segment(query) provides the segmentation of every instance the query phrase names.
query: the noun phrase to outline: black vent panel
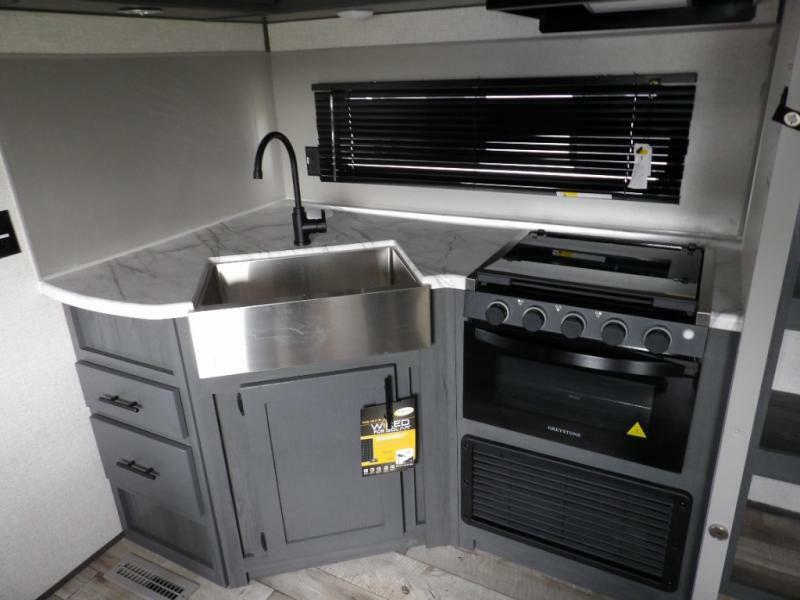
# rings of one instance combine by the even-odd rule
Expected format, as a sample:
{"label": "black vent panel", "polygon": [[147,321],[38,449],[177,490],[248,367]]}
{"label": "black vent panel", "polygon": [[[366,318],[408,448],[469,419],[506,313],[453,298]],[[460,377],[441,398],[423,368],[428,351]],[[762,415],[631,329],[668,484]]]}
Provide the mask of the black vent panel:
{"label": "black vent panel", "polygon": [[667,591],[675,590],[678,584],[692,502],[691,496],[687,493],[469,436],[462,439],[462,517],[466,523],[567,557]]}

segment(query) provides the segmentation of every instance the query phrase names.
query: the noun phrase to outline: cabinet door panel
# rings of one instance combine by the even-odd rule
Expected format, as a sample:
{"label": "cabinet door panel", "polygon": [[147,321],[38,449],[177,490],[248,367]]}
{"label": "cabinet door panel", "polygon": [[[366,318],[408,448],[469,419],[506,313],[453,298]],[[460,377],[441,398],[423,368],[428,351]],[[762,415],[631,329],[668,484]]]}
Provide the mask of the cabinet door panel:
{"label": "cabinet door panel", "polygon": [[[257,521],[265,535],[268,555],[285,558],[332,551],[402,537],[404,529],[402,487],[399,473],[362,478],[360,467],[360,410],[362,406],[384,402],[384,378],[391,375],[396,382],[394,367],[385,366],[326,375],[274,382],[242,389],[246,434],[254,467],[249,474],[263,479],[263,497],[259,499]],[[257,524],[242,514],[245,528]]]}
{"label": "cabinet door panel", "polygon": [[332,394],[342,393],[342,398],[328,398],[302,397],[306,386],[301,383],[296,391],[289,383],[284,394],[280,388],[271,390],[281,398],[269,402],[267,412],[279,494],[283,512],[286,541],[290,543],[310,538],[383,525],[385,519],[382,493],[383,485],[379,477],[364,478],[361,474],[358,416],[364,397],[347,389],[336,390]]}

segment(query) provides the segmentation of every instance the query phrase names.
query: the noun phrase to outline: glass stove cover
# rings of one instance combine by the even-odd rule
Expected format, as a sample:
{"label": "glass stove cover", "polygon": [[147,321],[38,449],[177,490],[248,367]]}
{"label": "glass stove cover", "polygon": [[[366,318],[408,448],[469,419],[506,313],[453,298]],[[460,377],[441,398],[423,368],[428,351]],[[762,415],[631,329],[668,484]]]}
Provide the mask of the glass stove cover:
{"label": "glass stove cover", "polygon": [[561,235],[551,235],[533,231],[504,255],[491,261],[476,271],[474,277],[479,286],[490,285],[505,287],[521,295],[525,295],[524,290],[543,298],[550,296],[565,303],[572,297],[580,297],[583,303],[597,301],[609,308],[620,308],[624,305],[668,309],[692,316],[696,310],[704,253],[702,247],[612,241],[604,239]]}

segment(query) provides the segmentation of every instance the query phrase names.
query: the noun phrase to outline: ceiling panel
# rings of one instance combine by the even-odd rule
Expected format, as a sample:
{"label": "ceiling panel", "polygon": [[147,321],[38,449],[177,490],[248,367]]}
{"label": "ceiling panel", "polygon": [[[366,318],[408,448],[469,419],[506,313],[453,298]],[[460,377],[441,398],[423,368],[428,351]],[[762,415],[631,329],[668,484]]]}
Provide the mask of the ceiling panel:
{"label": "ceiling panel", "polygon": [[[127,2],[117,0],[0,0],[0,10],[21,10],[102,15],[135,18],[162,18],[204,20],[222,20],[238,22],[258,22],[265,18],[270,22],[332,17],[340,10],[355,7],[352,0],[137,0]],[[484,4],[479,0],[370,0],[357,4],[357,8],[368,8],[377,13],[384,13],[446,8]],[[119,11],[133,8],[158,11],[149,16],[131,15]]]}

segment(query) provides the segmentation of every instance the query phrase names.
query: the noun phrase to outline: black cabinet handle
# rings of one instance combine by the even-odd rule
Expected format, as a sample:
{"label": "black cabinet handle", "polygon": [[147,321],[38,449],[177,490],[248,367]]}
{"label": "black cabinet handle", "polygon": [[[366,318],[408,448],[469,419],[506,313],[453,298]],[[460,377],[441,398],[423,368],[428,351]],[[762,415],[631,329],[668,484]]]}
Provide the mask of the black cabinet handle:
{"label": "black cabinet handle", "polygon": [[117,395],[106,395],[98,397],[98,401],[132,412],[136,413],[140,412],[141,405],[134,401],[129,401],[121,398]]}
{"label": "black cabinet handle", "polygon": [[390,375],[385,377],[384,385],[385,391],[385,409],[386,413],[385,417],[387,422],[386,427],[388,431],[392,429],[394,419],[393,418],[393,410],[394,390],[393,377]]}
{"label": "black cabinet handle", "polygon": [[157,480],[158,474],[153,467],[148,468],[138,464],[132,460],[120,460],[116,462],[116,466],[151,480]]}

